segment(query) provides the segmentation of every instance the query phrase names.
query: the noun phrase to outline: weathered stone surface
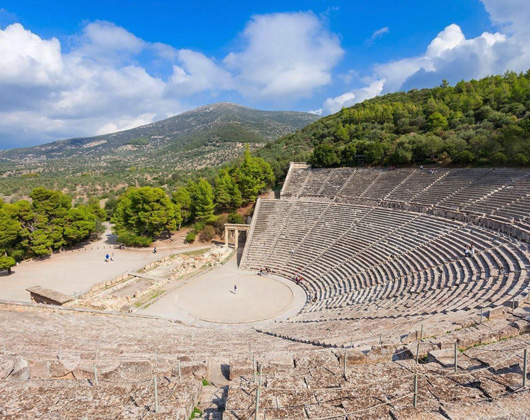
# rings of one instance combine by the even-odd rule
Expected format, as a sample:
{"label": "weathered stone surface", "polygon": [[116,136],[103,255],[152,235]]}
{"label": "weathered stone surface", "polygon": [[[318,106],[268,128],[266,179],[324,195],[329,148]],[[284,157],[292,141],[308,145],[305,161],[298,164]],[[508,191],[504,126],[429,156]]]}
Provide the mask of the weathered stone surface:
{"label": "weathered stone surface", "polygon": [[436,362],[440,364],[445,367],[450,367],[454,366],[454,349],[448,348],[438,350],[429,351],[427,361],[430,362]]}
{"label": "weathered stone surface", "polygon": [[16,379],[25,380],[29,379],[29,366],[27,360],[26,360],[20,356],[2,356],[0,359],[0,379]]}
{"label": "weathered stone surface", "polygon": [[151,361],[141,360],[135,361],[133,360],[121,361],[117,367],[109,371],[101,373],[102,379],[115,380],[119,380],[121,379],[133,381],[142,381],[151,379],[153,375],[153,367]]}
{"label": "weathered stone surface", "polygon": [[486,315],[488,319],[492,319],[499,318],[503,317],[506,312],[507,312],[507,308],[503,306],[499,306],[494,308],[489,309],[489,310]]}

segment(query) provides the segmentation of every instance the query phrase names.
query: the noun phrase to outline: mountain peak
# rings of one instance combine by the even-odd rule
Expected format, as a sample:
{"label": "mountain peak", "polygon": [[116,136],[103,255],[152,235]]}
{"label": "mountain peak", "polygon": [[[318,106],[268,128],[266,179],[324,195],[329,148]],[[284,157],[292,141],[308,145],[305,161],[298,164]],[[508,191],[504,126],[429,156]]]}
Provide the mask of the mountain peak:
{"label": "mountain peak", "polygon": [[233,158],[233,153],[227,153],[236,149],[244,143],[256,143],[262,145],[304,127],[317,119],[315,115],[301,112],[279,111],[262,111],[227,102],[219,102],[200,107],[163,120],[127,130],[93,137],[68,139],[24,149],[17,149],[0,152],[0,157],[13,161],[70,159],[74,158],[107,161],[112,159],[135,160],[141,159],[145,161],[153,159],[153,163],[159,160],[180,160],[183,154],[193,155],[193,160],[201,155],[216,156],[223,150],[223,159],[211,158],[207,165],[215,165]]}

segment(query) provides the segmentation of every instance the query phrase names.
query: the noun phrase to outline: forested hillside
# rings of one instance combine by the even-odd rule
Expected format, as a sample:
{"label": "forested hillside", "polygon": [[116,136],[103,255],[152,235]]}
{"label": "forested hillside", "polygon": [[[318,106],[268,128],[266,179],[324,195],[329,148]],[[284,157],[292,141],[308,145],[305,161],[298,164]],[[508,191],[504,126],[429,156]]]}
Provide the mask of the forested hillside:
{"label": "forested hillside", "polygon": [[317,120],[318,116],[308,113],[284,111],[261,111],[229,103],[217,103],[186,112],[162,121],[120,132],[95,137],[64,140],[29,148],[0,151],[0,198],[9,201],[27,198],[33,188],[42,187],[69,192],[76,199],[85,200],[88,196],[105,193],[122,193],[129,185],[146,186],[160,186],[174,183],[176,179],[188,178],[202,168],[201,174],[215,176],[216,168],[241,156],[245,145],[249,144],[253,150],[288,133],[294,132]]}
{"label": "forested hillside", "polygon": [[356,155],[364,155],[365,163],[375,165],[387,164],[392,165],[430,163],[469,165],[528,165],[530,161],[530,70],[524,74],[508,73],[502,76],[492,76],[480,80],[462,81],[451,87],[445,81],[437,88],[394,93],[371,99],[319,120],[296,133],[287,135],[275,142],[266,145],[259,154],[273,164],[277,176],[281,176],[291,160],[310,161],[317,166],[356,165]]}

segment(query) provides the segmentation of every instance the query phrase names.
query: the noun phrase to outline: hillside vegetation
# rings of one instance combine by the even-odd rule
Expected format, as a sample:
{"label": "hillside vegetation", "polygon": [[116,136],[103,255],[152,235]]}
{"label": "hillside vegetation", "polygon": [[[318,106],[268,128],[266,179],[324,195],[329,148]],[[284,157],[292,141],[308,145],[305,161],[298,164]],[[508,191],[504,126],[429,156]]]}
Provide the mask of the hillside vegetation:
{"label": "hillside vegetation", "polygon": [[530,70],[524,74],[508,73],[502,76],[492,76],[480,80],[462,81],[451,87],[444,81],[441,86],[431,89],[414,90],[389,94],[368,100],[321,119],[296,133],[286,135],[277,141],[266,145],[258,154],[273,164],[276,176],[282,176],[290,161],[295,160],[305,161],[309,160],[316,166],[356,165],[358,155],[364,155],[365,163],[375,165],[388,164],[393,165],[429,163],[469,165],[528,165],[530,161]]}
{"label": "hillside vegetation", "polygon": [[125,131],[95,137],[64,140],[30,148],[0,151],[0,197],[9,200],[27,198],[33,188],[42,187],[68,192],[76,198],[84,199],[91,195],[100,195],[106,192],[121,193],[128,185],[147,186],[157,186],[171,184],[177,179],[185,178],[201,169],[215,177],[215,172],[210,169],[231,161],[243,154],[245,145],[250,145],[253,150],[288,133],[296,131],[319,118],[315,115],[301,112],[261,111],[229,103],[219,103],[206,106],[157,122]]}
{"label": "hillside vegetation", "polygon": [[93,198],[85,205],[72,207],[72,198],[58,191],[35,188],[31,194],[31,201],[22,200],[9,204],[0,201],[0,270],[10,270],[15,263],[29,257],[40,257],[49,255],[53,252],[67,246],[71,246],[103,231],[102,222],[106,216],[105,211],[100,208],[99,201]]}

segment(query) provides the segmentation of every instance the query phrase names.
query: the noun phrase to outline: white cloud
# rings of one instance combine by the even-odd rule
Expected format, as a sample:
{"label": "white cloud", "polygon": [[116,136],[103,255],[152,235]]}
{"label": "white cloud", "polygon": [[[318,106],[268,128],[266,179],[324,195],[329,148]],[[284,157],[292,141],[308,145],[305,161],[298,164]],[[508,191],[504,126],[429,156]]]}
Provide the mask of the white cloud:
{"label": "white cloud", "polygon": [[177,51],[177,56],[182,66],[173,65],[173,73],[170,80],[170,84],[173,92],[188,95],[204,91],[216,91],[232,89],[234,85],[231,74],[222,68],[213,60],[207,57],[201,53],[185,49]]}
{"label": "white cloud", "polygon": [[288,96],[295,99],[310,96],[315,89],[331,83],[331,71],[344,54],[337,37],[326,29],[322,21],[312,13],[279,13],[266,15],[254,16],[243,31],[243,39],[246,45],[242,51],[230,53],[223,61],[234,74],[241,94],[253,97],[275,98]]}
{"label": "white cloud", "polygon": [[453,23],[439,33],[436,38],[431,41],[424,55],[400,60],[375,66],[375,77],[386,79],[384,90],[386,92],[402,89],[406,90],[415,87],[433,86],[440,83],[442,79],[446,79],[453,83],[463,79],[479,78],[492,74],[501,73],[508,69],[512,69],[513,59],[516,55],[505,34],[499,33],[484,33],[476,38],[466,39],[460,27]]}
{"label": "white cloud", "polygon": [[381,93],[385,80],[376,80],[371,83],[368,86],[345,93],[336,97],[326,99],[320,112],[318,115],[326,115],[340,111],[342,108],[351,106],[355,104],[378,95]]}
{"label": "white cloud", "polygon": [[370,38],[371,43],[372,42],[377,39],[380,38],[386,34],[389,33],[389,28],[390,27],[386,26],[374,31],[374,32]]}
{"label": "white cloud", "polygon": [[[134,55],[151,46],[125,30],[109,23],[97,22],[85,26],[81,36],[75,39],[73,50],[67,53],[62,52],[60,41],[54,38],[47,40],[25,29],[17,23],[0,30],[0,50],[2,57],[0,61],[0,146],[23,146],[27,143],[40,143],[64,137],[92,135],[109,129],[118,130],[129,128],[137,123],[146,123],[173,115],[186,109],[178,98],[168,97],[166,82],[149,74],[146,69],[134,63]],[[119,60],[115,59],[119,54],[123,54]]]}
{"label": "white cloud", "polygon": [[40,86],[52,84],[63,71],[63,66],[60,43],[55,37],[49,40],[44,40],[29,31],[25,30],[20,24],[16,23],[9,26],[3,30],[0,29],[0,50],[1,54],[0,65],[0,84],[9,84],[29,86]]}
{"label": "white cloud", "polygon": [[125,52],[133,54],[139,53],[142,49],[146,47],[147,43],[126,30],[110,22],[102,21],[97,21],[87,24],[83,29],[83,33],[80,38],[81,48],[76,49],[76,53],[80,53],[92,57],[99,57],[103,55],[112,54],[119,52]]}
{"label": "white cloud", "polygon": [[[373,72],[368,78],[369,82],[365,89],[364,99],[378,94],[415,88],[432,87],[441,83],[442,79],[447,79],[451,84],[463,80],[477,79],[494,74],[501,74],[509,70],[516,71],[527,71],[530,65],[530,2],[526,0],[481,0],[490,16],[491,21],[500,28],[496,33],[485,32],[474,38],[466,38],[460,27],[455,24],[451,24],[441,31],[430,43],[422,55],[387,62],[375,65]],[[333,98],[329,98],[323,103],[322,114],[335,112],[344,106],[348,106],[361,101],[361,96],[353,90]],[[379,81],[376,89],[373,80]]]}
{"label": "white cloud", "polygon": [[[57,38],[45,39],[15,23],[0,31],[0,148],[35,144],[66,137],[86,136],[124,129],[177,114],[189,108],[188,102],[201,95],[201,102],[213,100],[219,92],[232,92],[255,99],[266,98],[293,102],[300,98],[311,96],[314,90],[331,83],[332,69],[344,54],[338,38],[325,27],[325,18],[309,13],[280,13],[252,17],[241,36],[240,46],[220,61],[196,51],[176,48],[167,44],[146,42],[125,29],[110,22],[97,21],[86,24],[79,34],[71,36],[66,44],[68,50],[63,52],[61,43]],[[170,72],[163,76],[154,76],[149,67],[164,66]]]}

